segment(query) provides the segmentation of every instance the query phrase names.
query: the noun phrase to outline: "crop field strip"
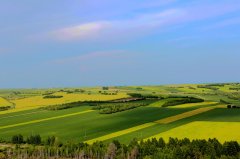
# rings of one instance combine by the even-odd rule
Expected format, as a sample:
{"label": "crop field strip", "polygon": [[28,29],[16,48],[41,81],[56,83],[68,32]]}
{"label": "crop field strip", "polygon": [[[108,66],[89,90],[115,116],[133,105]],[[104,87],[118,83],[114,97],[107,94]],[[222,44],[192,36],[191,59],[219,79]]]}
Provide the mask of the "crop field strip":
{"label": "crop field strip", "polygon": [[6,98],[0,97],[0,107],[8,106],[12,106],[14,104],[10,102],[5,99]]}
{"label": "crop field strip", "polygon": [[0,120],[3,119],[17,117],[27,115],[35,114],[45,112],[48,110],[41,110],[39,111],[35,111],[27,113],[20,114],[16,115],[5,116],[1,117],[0,115]]}
{"label": "crop field strip", "polygon": [[233,140],[240,141],[240,133],[239,135],[240,127],[240,115],[239,117],[240,110],[238,109],[226,109],[226,107],[221,107],[221,106],[210,111],[179,121],[172,124],[168,124],[168,127],[173,127],[170,129],[165,129],[164,131],[160,131],[156,134],[149,135],[147,136],[145,135],[143,139],[145,140],[153,138],[157,138],[162,137],[167,140],[168,140],[169,137],[186,138],[185,137],[192,139],[197,139],[195,138],[201,139],[216,138],[220,140],[222,142],[229,140]]}
{"label": "crop field strip", "polygon": [[144,124],[130,128],[116,132],[109,134],[93,139],[86,141],[86,143],[91,144],[95,142],[96,141],[103,141],[108,140],[108,139],[117,137],[123,135],[127,134],[131,132],[132,132],[146,128],[150,127],[156,124],[157,123],[147,123],[145,124]]}
{"label": "crop field strip", "polygon": [[12,102],[16,104],[16,109],[24,109],[29,107],[32,108],[36,108],[45,106],[61,104],[74,102],[83,101],[90,101],[94,100],[99,101],[105,101],[123,98],[129,97],[128,95],[124,93],[120,93],[116,95],[114,95],[108,96],[110,95],[94,94],[89,95],[87,94],[72,94],[60,93],[56,93],[52,95],[57,95],[64,96],[61,98],[50,98],[44,99],[43,96],[37,96],[20,99],[13,100]]}
{"label": "crop field strip", "polygon": [[[88,140],[109,134],[147,123],[163,118],[185,112],[193,109],[189,108],[185,109],[171,109],[171,111],[167,108],[140,107],[140,108],[135,109],[118,113],[106,115],[100,114],[96,111],[84,114],[80,116],[71,116],[66,118],[62,118],[54,120],[48,120],[50,121],[36,123],[15,127],[3,129],[3,131],[0,130],[0,138],[2,138],[10,140],[12,136],[16,134],[16,132],[23,134],[24,136],[28,136],[30,132],[40,134],[44,139],[50,135],[58,136],[63,142],[73,139],[77,141],[84,141]],[[34,120],[48,117],[55,115],[63,115],[67,113],[73,113],[83,108],[80,107],[57,111],[49,111],[33,115],[29,115],[23,120],[19,117],[11,118],[1,121],[0,124],[9,125],[15,124],[17,121],[26,122],[30,120]],[[89,106],[84,109],[90,109],[91,107]],[[87,137],[85,137],[85,130],[87,134]],[[161,117],[158,115],[161,114]]]}
{"label": "crop field strip", "polygon": [[[203,102],[199,103],[192,103],[182,104],[174,106],[170,106],[167,108],[182,108],[195,107],[204,106],[215,105],[219,103],[217,102]],[[153,103],[147,106],[152,107],[162,107],[163,104],[167,101],[168,101],[168,99],[164,99]]]}
{"label": "crop field strip", "polygon": [[[239,117],[240,110],[226,109],[226,107],[222,108],[217,108],[209,111],[186,118],[167,124],[159,124],[143,129],[124,135],[114,138],[105,141],[103,142],[109,143],[113,141],[113,140],[117,140],[126,144],[128,144],[133,138],[137,138],[140,142],[140,140],[144,140],[150,138],[155,135],[163,133],[175,128],[188,124],[195,121],[217,122],[226,122],[224,123],[240,122],[240,115]],[[220,139],[224,137],[217,134],[216,133],[216,138]],[[205,132],[205,136],[208,136],[208,131],[203,131]],[[238,133],[240,131],[240,127],[236,129]],[[211,129],[215,129],[214,125],[212,125]],[[224,131],[224,126],[223,129],[218,131]],[[167,142],[168,138],[166,138]]]}
{"label": "crop field strip", "polygon": [[0,130],[3,129],[15,127],[20,126],[31,124],[42,122],[56,119],[64,118],[72,116],[74,116],[87,113],[94,111],[95,110],[88,110],[84,111],[75,113],[67,114],[59,116],[56,116],[48,118],[35,120],[30,121],[21,123],[14,124],[10,125],[2,126],[1,125]]}
{"label": "crop field strip", "polygon": [[203,106],[216,105],[219,103],[217,102],[203,102],[201,103],[190,103],[178,105],[169,107],[170,108],[185,108],[192,107]]}
{"label": "crop field strip", "polygon": [[[40,134],[44,140],[49,136],[53,135],[59,138],[62,142],[66,142],[70,140],[83,141],[89,142],[97,139],[106,142],[110,142],[114,139],[128,143],[134,138],[145,139],[159,134],[163,134],[173,129],[173,134],[186,126],[190,128],[196,126],[189,123],[197,121],[209,122],[224,122],[225,126],[229,123],[240,122],[239,114],[239,110],[235,109],[226,109],[218,110],[219,105],[218,103],[220,99],[230,103],[238,105],[239,101],[228,97],[226,92],[236,92],[236,90],[229,90],[229,88],[238,88],[234,85],[227,85],[227,87],[220,87],[218,92],[208,88],[197,87],[200,85],[174,85],[170,86],[142,86],[142,90],[138,90],[135,86],[128,88],[122,87],[115,89],[120,92],[118,97],[110,95],[102,96],[101,87],[95,90],[89,89],[84,93],[76,93],[56,92],[52,94],[57,95],[63,95],[63,98],[49,99],[43,99],[46,90],[35,93],[30,90],[22,92],[19,95],[10,93],[2,95],[6,101],[15,102],[17,108],[0,112],[0,137],[6,141],[11,140],[11,137],[17,133],[22,134],[25,138],[29,133]],[[85,98],[91,99],[97,97],[100,99],[118,98],[123,95],[124,96],[132,92],[137,93],[158,95],[165,98],[146,106],[114,114],[101,114],[97,111],[86,113],[82,115],[74,115],[77,112],[93,109],[91,106],[84,105],[85,109],[80,107],[54,111],[38,109],[39,107],[52,105],[58,103],[66,103]],[[162,108],[163,104],[175,96],[179,99],[179,96],[192,96],[206,100],[201,103],[183,104]],[[218,128],[220,132],[230,127],[225,127],[222,129]],[[240,128],[232,127],[240,132]],[[205,131],[205,136],[208,136],[208,132]],[[219,138],[225,138],[221,136]]]}
{"label": "crop field strip", "polygon": [[91,109],[91,107],[89,106],[83,106],[79,107],[70,109],[66,109],[57,111],[52,111],[40,109],[35,109],[23,111],[21,111],[5,114],[0,114],[0,126],[11,125],[18,123],[28,122],[29,121],[42,119],[49,118],[56,116],[61,116],[66,114],[70,114],[78,112],[80,112]]}
{"label": "crop field strip", "polygon": [[42,107],[53,105],[68,103],[74,102],[85,101],[90,101],[94,100],[99,101],[105,101],[118,99],[130,97],[125,93],[119,93],[116,95],[112,95],[94,94],[88,95],[90,94],[75,94],[57,93],[53,94],[55,95],[59,95],[63,96],[62,98],[44,99],[41,95],[29,97],[18,99],[6,101],[4,98],[0,97],[0,107],[1,105],[2,104],[7,105],[5,104],[12,105],[13,102],[15,104],[15,108],[13,109],[8,110],[4,111],[0,111],[0,115],[3,114],[14,113],[14,112],[30,110],[35,109]]}
{"label": "crop field strip", "polygon": [[18,112],[32,110],[37,108],[35,107],[26,107],[28,108],[23,108],[19,109],[15,108],[17,109],[12,109],[4,111],[0,111],[0,115],[8,114],[13,113],[17,113]]}
{"label": "crop field strip", "polygon": [[202,113],[209,111],[218,107],[222,107],[222,105],[218,106],[216,106],[201,108],[187,112],[174,116],[173,116],[166,118],[156,121],[155,122],[155,123],[162,124],[166,124],[182,119],[196,115]]}
{"label": "crop field strip", "polygon": [[[170,137],[175,137],[181,139],[185,138],[186,137],[190,139],[194,139],[199,138],[199,139],[218,138],[222,143],[225,141],[229,140],[234,140],[239,141],[240,137],[239,131],[238,131],[240,127],[240,122],[224,122],[204,121],[194,121],[169,130],[147,138],[145,140],[153,138],[158,138],[162,137],[167,140]],[[208,135],[206,137],[206,131]],[[237,131],[232,131],[235,130]]]}
{"label": "crop field strip", "polygon": [[182,119],[186,118],[202,113],[212,110],[216,108],[217,108],[217,106],[213,106],[211,107],[201,108],[194,110],[193,110],[183,113],[169,117],[159,120],[158,120],[151,122],[140,125],[130,128],[116,132],[99,137],[94,139],[88,140],[87,139],[86,143],[91,144],[95,142],[96,141],[102,141],[109,140],[109,139],[124,135],[129,133],[143,129],[159,124],[168,124]]}

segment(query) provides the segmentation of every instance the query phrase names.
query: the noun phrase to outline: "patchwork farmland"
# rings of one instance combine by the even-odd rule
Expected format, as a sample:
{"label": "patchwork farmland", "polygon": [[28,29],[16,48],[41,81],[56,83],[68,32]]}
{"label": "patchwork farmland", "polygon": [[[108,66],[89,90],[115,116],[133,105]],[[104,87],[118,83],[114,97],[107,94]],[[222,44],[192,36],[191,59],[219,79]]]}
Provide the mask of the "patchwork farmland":
{"label": "patchwork farmland", "polygon": [[39,134],[42,138],[46,138],[50,136],[55,136],[63,142],[72,141],[79,142],[83,142],[91,144],[97,141],[111,142],[116,139],[126,144],[130,142],[132,138],[137,138],[137,140],[146,140],[153,137],[159,138],[163,136],[166,140],[170,137],[187,138],[194,139],[199,138],[201,139],[216,138],[223,142],[226,140],[235,140],[240,139],[240,134],[235,132],[240,132],[240,109],[228,109],[227,104],[240,104],[240,95],[238,91],[233,91],[233,88],[240,88],[240,84],[217,84],[213,85],[207,84],[203,85],[178,85],[130,87],[115,87],[103,88],[99,87],[93,88],[76,88],[45,90],[1,90],[0,107],[15,105],[7,110],[0,111],[0,139],[3,141],[10,141],[13,135],[20,134],[24,136],[28,136],[32,134]]}
{"label": "patchwork farmland", "polygon": [[215,138],[223,144],[227,141],[235,140],[240,143],[240,111],[239,107],[240,103],[240,93],[238,92],[239,84],[235,83],[225,83],[227,84],[175,85],[158,86],[118,87],[73,88],[57,89],[41,89],[1,90],[0,93],[0,142],[0,150],[7,146],[11,146],[11,142],[18,142],[19,138],[24,137],[19,141],[29,143],[29,136],[41,137],[42,142],[34,144],[44,144],[54,139],[54,143],[62,143],[67,145],[69,142],[80,143],[95,145],[99,143],[110,144],[117,141],[123,144],[131,145],[133,140],[143,143],[149,143],[153,139],[163,139],[170,142],[171,138],[176,138],[184,140],[189,139],[193,141],[212,138]]}

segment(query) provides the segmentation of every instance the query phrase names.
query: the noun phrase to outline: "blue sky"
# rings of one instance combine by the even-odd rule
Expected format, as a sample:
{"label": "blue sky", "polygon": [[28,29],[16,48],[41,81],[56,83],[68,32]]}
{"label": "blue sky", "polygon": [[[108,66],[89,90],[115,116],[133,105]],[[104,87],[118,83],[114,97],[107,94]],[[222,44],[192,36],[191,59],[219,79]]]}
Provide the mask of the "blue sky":
{"label": "blue sky", "polygon": [[26,0],[0,0],[0,88],[66,87],[106,85],[155,85],[177,83],[240,82],[240,75],[239,71],[240,65],[240,0],[234,0],[127,0],[53,0],[49,1],[45,0],[40,1]]}

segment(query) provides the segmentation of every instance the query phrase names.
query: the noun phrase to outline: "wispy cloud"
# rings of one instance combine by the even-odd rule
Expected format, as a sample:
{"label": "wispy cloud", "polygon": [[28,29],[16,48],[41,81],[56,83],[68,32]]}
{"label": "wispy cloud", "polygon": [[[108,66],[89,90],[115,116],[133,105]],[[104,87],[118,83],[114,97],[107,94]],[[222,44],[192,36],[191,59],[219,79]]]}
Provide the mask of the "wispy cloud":
{"label": "wispy cloud", "polygon": [[61,29],[60,29],[56,31],[51,32],[50,35],[60,40],[66,40],[80,38],[86,38],[84,37],[92,38],[96,37],[98,33],[99,33],[107,29],[107,28],[111,28],[111,22],[110,22],[98,21],[100,22],[96,22],[81,24],[82,25],[73,26]]}
{"label": "wispy cloud", "polygon": [[171,8],[167,9],[157,12],[152,13],[138,14],[136,17],[113,20],[109,20],[95,21],[58,29],[49,33],[49,36],[57,40],[84,40],[100,38],[101,39],[108,39],[105,37],[118,37],[125,36],[140,35],[155,31],[160,31],[173,26],[185,24],[192,22],[197,21],[203,20],[216,17],[230,13],[235,11],[240,10],[240,6],[232,3],[227,4],[222,2],[218,3],[204,4],[197,2],[199,3],[193,3],[183,7]]}
{"label": "wispy cloud", "polygon": [[139,33],[139,31],[141,32],[148,31],[154,28],[164,26],[173,22],[176,22],[178,18],[180,18],[185,13],[178,9],[168,9],[170,10],[165,10],[161,12],[148,14],[141,14],[134,18],[120,20],[102,21],[98,21],[87,23],[79,24],[81,25],[72,26],[56,30],[49,33],[49,36],[55,39],[60,40],[73,40],[75,39],[86,40],[94,38],[97,38],[101,36],[106,36],[117,35],[121,36],[125,34],[132,34],[136,32]]}

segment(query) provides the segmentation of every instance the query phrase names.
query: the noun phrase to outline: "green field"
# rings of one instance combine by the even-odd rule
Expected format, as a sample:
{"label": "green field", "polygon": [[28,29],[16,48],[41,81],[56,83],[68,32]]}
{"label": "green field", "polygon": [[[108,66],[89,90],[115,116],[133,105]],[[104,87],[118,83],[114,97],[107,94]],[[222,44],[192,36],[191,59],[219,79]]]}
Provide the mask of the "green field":
{"label": "green field", "polygon": [[[187,137],[191,139],[202,138],[208,139],[216,137],[222,142],[229,140],[236,140],[240,142],[240,126],[240,109],[227,109],[227,103],[231,103],[236,105],[240,104],[240,93],[238,92],[239,84],[209,85],[208,84],[194,85],[184,85],[150,86],[111,87],[106,91],[100,87],[90,88],[67,88],[63,89],[11,90],[1,90],[0,94],[4,99],[4,103],[15,103],[17,107],[6,111],[0,111],[0,139],[4,141],[10,141],[12,136],[17,134],[21,134],[26,137],[32,134],[40,134],[43,139],[53,135],[63,142],[71,141],[76,142],[80,141],[90,143],[100,140],[106,142],[110,142],[116,139],[124,143],[128,143],[134,138],[140,140],[155,137],[163,137],[168,140],[168,136],[182,138]],[[129,98],[128,93],[135,93],[144,95],[147,97],[155,96],[160,97],[145,105],[111,114],[100,114],[98,110],[93,109],[94,105],[89,103],[81,104],[72,108],[60,110],[49,110],[40,108],[49,106],[74,102],[93,101],[111,101],[117,99],[122,99]],[[204,102],[194,103],[188,103],[165,107],[161,106],[166,102],[182,98],[193,97],[204,99]],[[43,97],[49,92],[54,95],[63,95],[63,97],[58,99],[44,99]],[[148,99],[144,98],[143,102]],[[114,92],[118,94],[110,94]]]}

